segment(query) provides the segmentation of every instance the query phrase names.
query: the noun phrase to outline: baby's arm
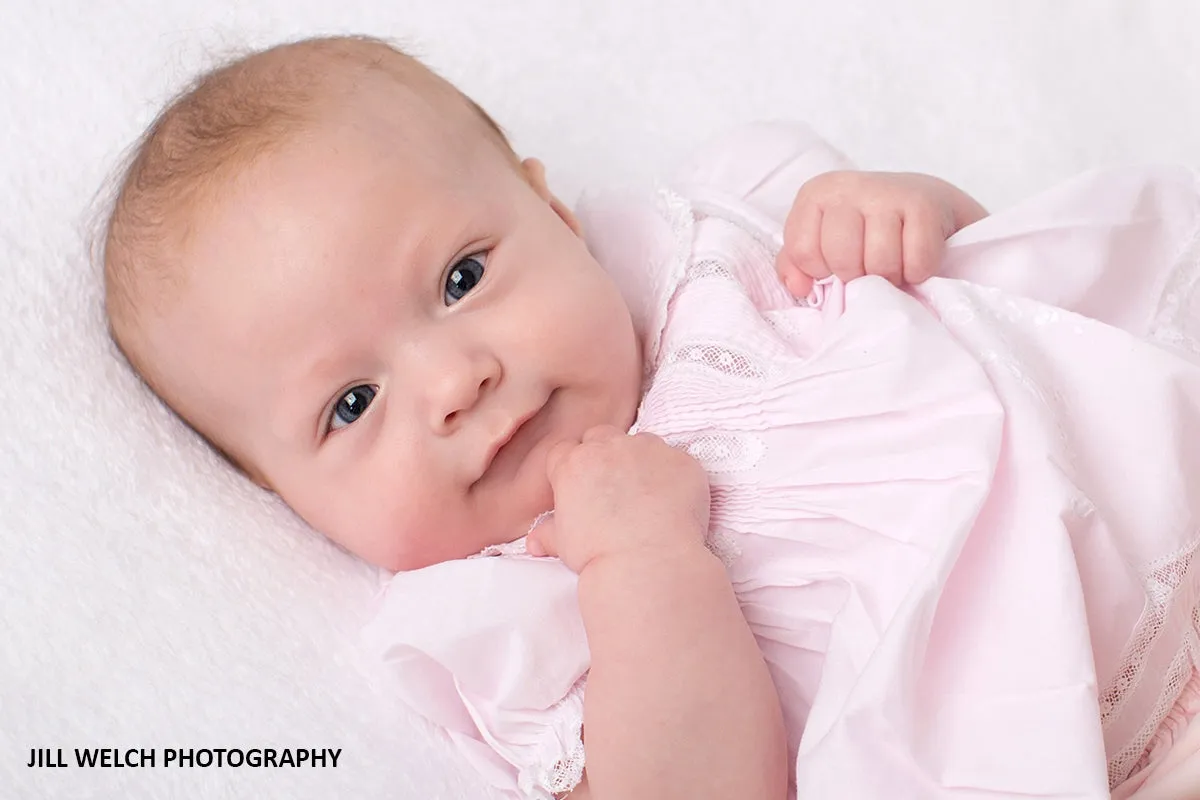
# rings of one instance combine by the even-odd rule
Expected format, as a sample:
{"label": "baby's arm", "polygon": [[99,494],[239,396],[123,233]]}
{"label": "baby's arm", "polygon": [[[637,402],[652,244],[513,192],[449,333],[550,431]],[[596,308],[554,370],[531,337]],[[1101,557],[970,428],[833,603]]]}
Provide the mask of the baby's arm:
{"label": "baby's arm", "polygon": [[755,641],[743,617],[722,564],[703,547],[708,504],[706,475],[689,456],[648,435],[627,437],[613,429],[594,435],[550,464],[557,508],[552,523],[534,531],[531,550],[556,553],[579,574],[579,600],[592,658],[585,703],[587,784],[571,794],[571,800],[634,800],[648,798],[780,800],[786,796],[787,774],[786,738],[776,692]]}
{"label": "baby's arm", "polygon": [[784,798],[786,789],[786,746],[777,697],[767,669],[735,599],[722,564],[699,544],[691,548],[654,554],[636,553],[593,561],[580,576],[580,604],[593,658],[585,707],[587,770],[596,800],[612,798]]}

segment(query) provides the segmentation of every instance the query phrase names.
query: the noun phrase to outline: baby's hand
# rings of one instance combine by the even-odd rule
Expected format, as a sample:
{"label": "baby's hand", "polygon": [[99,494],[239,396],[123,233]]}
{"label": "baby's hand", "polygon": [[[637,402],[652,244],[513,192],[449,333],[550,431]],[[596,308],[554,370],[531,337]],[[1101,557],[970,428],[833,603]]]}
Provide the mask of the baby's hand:
{"label": "baby's hand", "polygon": [[579,574],[591,560],[617,553],[702,547],[708,526],[709,490],[706,472],[690,455],[647,433],[628,436],[612,426],[600,426],[585,432],[582,442],[557,444],[547,457],[547,472],[554,492],[555,514],[529,534],[526,547],[534,555],[554,555]]}
{"label": "baby's hand", "polygon": [[778,274],[793,296],[801,299],[809,294],[814,281],[833,275],[846,282],[865,275],[881,275],[896,285],[920,283],[938,272],[948,236],[987,215],[986,210],[965,193],[946,182],[928,175],[842,171],[823,174],[810,179],[799,191],[784,226],[784,242],[776,263]]}

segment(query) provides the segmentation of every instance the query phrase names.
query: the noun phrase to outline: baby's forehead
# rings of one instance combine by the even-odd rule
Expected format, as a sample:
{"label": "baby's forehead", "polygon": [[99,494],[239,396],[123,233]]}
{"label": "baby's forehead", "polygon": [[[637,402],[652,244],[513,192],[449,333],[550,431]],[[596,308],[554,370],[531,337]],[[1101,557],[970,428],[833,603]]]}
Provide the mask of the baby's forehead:
{"label": "baby's forehead", "polygon": [[[505,206],[507,166],[487,148],[464,140],[456,145],[445,133],[414,123],[412,109],[346,106],[287,140],[214,188],[209,199],[192,210],[185,221],[188,233],[174,253],[181,278],[174,306],[202,284],[200,309],[215,314],[231,302],[237,286],[282,284],[286,289],[297,289],[324,271],[303,267],[338,262],[341,283],[378,264],[409,265],[446,257],[463,245],[465,230],[496,224],[494,209]],[[300,297],[322,308],[330,299],[320,291]],[[292,292],[271,293],[281,304]]]}
{"label": "baby's forehead", "polygon": [[350,146],[354,144],[375,146],[387,152],[406,153],[425,161],[459,157],[486,144],[488,137],[485,124],[459,101],[414,87],[373,80],[373,86],[359,86],[356,93],[332,97],[313,109],[306,129],[297,132],[301,138],[315,135]]}
{"label": "baby's forehead", "polygon": [[[330,181],[377,174],[385,162],[403,162],[420,172],[460,173],[464,161],[475,161],[481,152],[494,156],[499,152],[488,145],[483,127],[448,98],[373,79],[368,86],[360,82],[351,93],[332,92],[325,98],[315,99],[292,124],[259,132],[257,141],[250,138],[245,149],[214,165],[194,191],[167,198],[162,208],[163,242],[177,241],[176,256],[213,214],[249,185],[267,188],[280,182],[285,174],[294,184],[299,176],[310,191],[318,191]],[[183,271],[166,284],[180,286],[187,281],[185,260],[167,257],[163,266]]]}
{"label": "baby's forehead", "polygon": [[[383,74],[368,74],[355,81],[346,91],[337,91],[334,85],[322,98],[315,98],[293,125],[282,128],[222,169],[213,170],[207,182],[205,202],[184,211],[180,222],[194,226],[207,205],[209,211],[246,181],[269,182],[282,164],[288,166],[291,176],[303,175],[312,190],[320,190],[320,182],[360,176],[381,176],[385,170],[392,170],[393,178],[410,180],[416,175],[437,176],[446,181],[464,179],[499,165],[509,169],[518,162],[506,144],[499,148],[487,125],[463,99],[423,85],[425,81],[405,85]],[[399,164],[404,175],[394,173]]]}

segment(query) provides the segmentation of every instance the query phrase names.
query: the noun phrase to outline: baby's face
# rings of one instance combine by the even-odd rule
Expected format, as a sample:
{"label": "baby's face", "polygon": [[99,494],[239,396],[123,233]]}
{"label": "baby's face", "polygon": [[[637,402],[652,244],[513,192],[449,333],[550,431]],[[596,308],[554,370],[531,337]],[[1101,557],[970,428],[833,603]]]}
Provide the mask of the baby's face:
{"label": "baby's face", "polygon": [[639,349],[627,307],[572,226],[575,220],[550,197],[536,165],[515,168],[482,136],[447,137],[421,118],[428,110],[358,103],[348,112],[314,127],[245,170],[193,219],[182,253],[186,278],[179,298],[147,324],[152,353],[173,403],[186,418],[245,463],[314,527],[362,558],[390,569],[411,569],[470,554],[524,534],[533,519],[553,504],[544,466],[547,449],[600,423],[628,426],[635,415],[641,376]]}

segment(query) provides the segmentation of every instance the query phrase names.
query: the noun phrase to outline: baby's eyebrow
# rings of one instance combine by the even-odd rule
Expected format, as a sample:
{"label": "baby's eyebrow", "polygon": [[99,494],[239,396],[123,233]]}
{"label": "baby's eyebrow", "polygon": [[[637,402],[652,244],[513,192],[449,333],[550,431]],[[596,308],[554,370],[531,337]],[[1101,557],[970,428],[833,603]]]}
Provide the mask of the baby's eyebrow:
{"label": "baby's eyebrow", "polygon": [[288,441],[300,438],[315,442],[321,433],[321,424],[324,414],[334,399],[333,395],[341,389],[344,378],[340,371],[345,359],[333,349],[323,348],[316,353],[296,356],[296,365],[284,372],[279,388],[274,394],[277,400],[269,423],[275,436]]}
{"label": "baby's eyebrow", "polygon": [[405,266],[406,274],[411,275],[423,268],[439,271],[451,266],[452,262],[468,254],[460,251],[469,243],[469,233],[473,227],[468,221],[457,225],[451,230],[436,230],[428,227],[418,240],[417,245],[401,261]]}

